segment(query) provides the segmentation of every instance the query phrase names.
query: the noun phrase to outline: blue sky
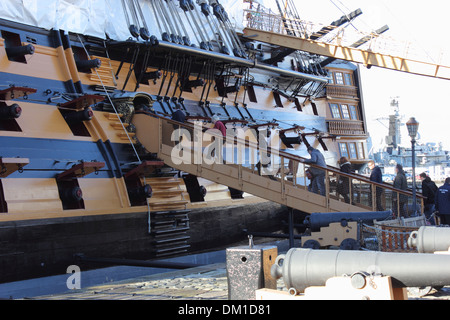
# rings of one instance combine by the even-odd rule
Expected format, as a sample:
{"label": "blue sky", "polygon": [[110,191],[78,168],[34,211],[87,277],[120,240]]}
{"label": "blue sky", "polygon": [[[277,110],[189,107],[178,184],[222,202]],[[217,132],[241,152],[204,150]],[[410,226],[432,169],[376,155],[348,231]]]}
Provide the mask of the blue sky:
{"label": "blue sky", "polygon": [[[425,1],[413,0],[376,0],[372,1],[350,0],[294,0],[301,19],[320,23],[327,24],[360,7],[364,14],[355,20],[354,25],[360,31],[371,31],[387,24],[390,28],[386,35],[395,39],[411,41],[424,57],[429,56],[434,60],[450,66],[450,39],[447,33],[450,3],[442,0],[429,0]],[[370,69],[362,67],[362,81],[368,126],[375,148],[376,148],[387,133],[387,129],[375,119],[382,117],[387,117],[391,113],[390,102],[391,97],[399,97],[400,105],[400,112],[405,118],[405,122],[413,115],[420,123],[421,142],[442,142],[445,149],[450,150],[450,136],[447,131],[450,114],[450,80],[443,80],[408,74],[374,67]],[[410,140],[404,127],[402,139],[402,144],[409,145]],[[266,0],[273,3],[276,1]]]}

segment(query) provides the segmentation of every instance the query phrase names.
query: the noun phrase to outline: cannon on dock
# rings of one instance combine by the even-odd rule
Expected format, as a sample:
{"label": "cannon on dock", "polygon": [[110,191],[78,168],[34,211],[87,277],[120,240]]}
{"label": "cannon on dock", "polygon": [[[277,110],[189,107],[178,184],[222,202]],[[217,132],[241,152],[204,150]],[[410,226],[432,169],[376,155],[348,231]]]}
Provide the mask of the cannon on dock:
{"label": "cannon on dock", "polygon": [[408,240],[408,246],[416,248],[419,253],[450,252],[450,227],[443,227],[423,226],[417,231],[412,231]]}
{"label": "cannon on dock", "polygon": [[372,224],[374,220],[385,220],[392,217],[392,211],[383,211],[379,212],[355,212],[333,213],[313,213],[305,218],[304,224],[311,232],[311,236],[302,236],[302,248],[316,249],[333,246],[339,247],[342,250],[356,250],[360,249],[362,241],[362,223]]}
{"label": "cannon on dock", "polygon": [[391,253],[367,251],[320,250],[304,249],[291,249],[284,255],[279,255],[271,269],[272,278],[278,279],[282,278],[291,296],[307,297],[317,299],[319,290],[321,299],[335,299],[358,298],[363,299],[380,298],[403,299],[407,298],[406,287],[422,287],[426,286],[439,287],[450,285],[450,255],[427,254],[421,253]]}

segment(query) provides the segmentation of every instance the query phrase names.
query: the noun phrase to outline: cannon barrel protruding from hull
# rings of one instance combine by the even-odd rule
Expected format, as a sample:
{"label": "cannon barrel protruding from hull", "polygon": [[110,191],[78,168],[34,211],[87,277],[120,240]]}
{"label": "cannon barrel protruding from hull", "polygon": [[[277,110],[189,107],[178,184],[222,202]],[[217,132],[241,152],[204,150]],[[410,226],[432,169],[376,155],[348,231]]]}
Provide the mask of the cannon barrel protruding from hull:
{"label": "cannon barrel protruding from hull", "polygon": [[303,223],[311,229],[311,231],[319,231],[321,227],[325,227],[332,223],[344,221],[361,221],[366,223],[371,222],[374,220],[386,220],[392,216],[392,211],[381,211],[377,212],[343,212],[321,213],[313,213],[306,217]]}
{"label": "cannon barrel protruding from hull", "polygon": [[7,106],[6,104],[2,106],[0,104],[0,119],[4,119],[2,120],[9,119],[16,119],[20,117],[22,113],[22,108],[17,104],[12,104],[11,106]]}
{"label": "cannon barrel protruding from hull", "polygon": [[100,68],[102,64],[101,60],[97,58],[95,59],[82,60],[78,60],[77,59],[76,64],[79,69],[93,69]]}
{"label": "cannon barrel protruding from hull", "polygon": [[433,253],[437,251],[448,251],[450,247],[450,227],[439,227],[421,226],[418,231],[413,231],[408,239],[408,246],[412,247],[417,249],[419,253]]}
{"label": "cannon barrel protruding from hull", "polygon": [[271,269],[271,275],[276,279],[283,278],[285,284],[288,289],[294,289],[298,292],[303,292],[307,287],[316,286],[324,286],[328,279],[362,272],[375,275],[390,276],[394,287],[400,288],[430,286],[443,286],[450,285],[450,255],[425,254],[417,253],[395,253],[368,251],[317,250],[307,249],[291,249],[284,255],[279,255]]}
{"label": "cannon barrel protruding from hull", "polygon": [[6,48],[6,52],[7,52],[9,58],[14,58],[23,57],[26,55],[33,55],[35,52],[35,47],[31,44],[30,44],[23,46],[19,46]]}
{"label": "cannon barrel protruding from hull", "polygon": [[73,123],[84,121],[90,121],[94,115],[93,111],[89,108],[87,108],[82,111],[76,111],[68,113],[63,117],[68,121],[68,122]]}

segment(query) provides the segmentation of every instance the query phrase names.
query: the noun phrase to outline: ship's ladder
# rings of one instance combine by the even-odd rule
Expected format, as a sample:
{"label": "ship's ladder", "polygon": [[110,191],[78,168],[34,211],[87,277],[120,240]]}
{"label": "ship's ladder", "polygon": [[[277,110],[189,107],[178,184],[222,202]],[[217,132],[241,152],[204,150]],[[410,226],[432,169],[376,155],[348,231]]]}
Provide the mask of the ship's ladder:
{"label": "ship's ladder", "polygon": [[112,88],[117,88],[117,81],[116,83],[113,67],[109,58],[98,56],[91,56],[90,58],[91,60],[98,59],[101,61],[101,66],[94,71],[90,75],[90,80],[98,84],[99,85],[103,85]]}
{"label": "ship's ladder", "polygon": [[[378,211],[391,209],[399,215],[412,206],[413,192],[394,189],[391,185],[372,182],[369,178],[361,175],[341,173],[339,169],[332,167],[317,167],[325,171],[325,195],[317,194],[310,191],[310,184],[306,172],[308,168],[315,165],[306,165],[303,158],[273,148],[268,150],[271,158],[270,164],[264,167],[257,162],[247,163],[238,159],[239,157],[224,157],[223,161],[208,163],[209,159],[203,159],[204,155],[209,153],[203,145],[198,148],[195,143],[182,143],[182,149],[177,142],[172,141],[172,135],[176,129],[182,129],[189,134],[181,140],[194,136],[195,126],[189,123],[182,124],[178,122],[149,113],[140,111],[135,114],[132,122],[136,127],[136,132],[138,140],[149,152],[155,155],[167,165],[171,167],[220,184],[308,213],[319,212],[353,212]],[[261,151],[259,145],[239,138],[234,138],[233,150],[245,150],[246,154],[254,153],[259,157]],[[349,199],[348,204],[337,191],[341,181],[348,181]],[[423,208],[422,198],[419,194],[417,208]],[[208,132],[213,137],[223,139],[222,135]]]}

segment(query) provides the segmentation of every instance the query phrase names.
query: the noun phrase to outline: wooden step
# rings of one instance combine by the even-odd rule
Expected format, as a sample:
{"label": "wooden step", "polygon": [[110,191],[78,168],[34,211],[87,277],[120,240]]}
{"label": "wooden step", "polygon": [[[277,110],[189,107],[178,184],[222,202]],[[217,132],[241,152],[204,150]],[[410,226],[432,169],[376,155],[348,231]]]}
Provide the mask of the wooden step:
{"label": "wooden step", "polygon": [[109,120],[114,121],[118,121],[118,116],[119,118],[123,117],[123,114],[118,114],[118,115],[114,113],[104,113],[105,118],[107,118]]}
{"label": "wooden step", "polygon": [[117,135],[119,137],[123,140],[128,140],[128,138],[132,138],[136,136],[136,133],[128,133],[128,134],[124,132],[118,132]]}
{"label": "wooden step", "polygon": [[161,208],[165,209],[170,208],[184,207],[185,206],[188,204],[188,201],[184,200],[178,200],[180,201],[161,202],[157,202],[149,203],[150,207],[155,210]]}
{"label": "wooden step", "polygon": [[130,126],[128,123],[122,123],[116,122],[114,123],[110,123],[111,128],[112,127],[116,130],[123,130],[124,127],[127,128]]}
{"label": "wooden step", "polygon": [[100,82],[99,76],[103,82],[112,82],[113,78],[111,73],[111,75],[104,75],[99,73],[99,75],[98,77],[97,73],[92,73],[89,78],[90,78],[91,81],[98,81]]}
{"label": "wooden step", "polygon": [[180,184],[180,180],[173,180],[157,179],[159,180],[154,180],[148,183],[155,189],[168,189],[178,187]]}
{"label": "wooden step", "polygon": [[97,74],[101,76],[103,79],[103,77],[107,78],[108,77],[112,79],[113,77],[113,75],[112,70],[110,70],[102,68],[97,68],[99,69],[93,69],[92,73],[90,75],[92,79],[92,75],[93,76],[97,77]]}
{"label": "wooden step", "polygon": [[153,197],[164,198],[169,198],[182,195],[185,192],[182,190],[154,190],[153,193]]}
{"label": "wooden step", "polygon": [[191,212],[191,210],[175,210],[171,211],[164,211],[152,212],[152,215],[157,216],[170,215],[170,216],[174,215],[178,215],[187,214]]}
{"label": "wooden step", "polygon": [[110,59],[105,57],[92,55],[92,56],[89,57],[92,59],[98,59],[102,61],[103,62],[107,62],[108,64],[111,60]]}

